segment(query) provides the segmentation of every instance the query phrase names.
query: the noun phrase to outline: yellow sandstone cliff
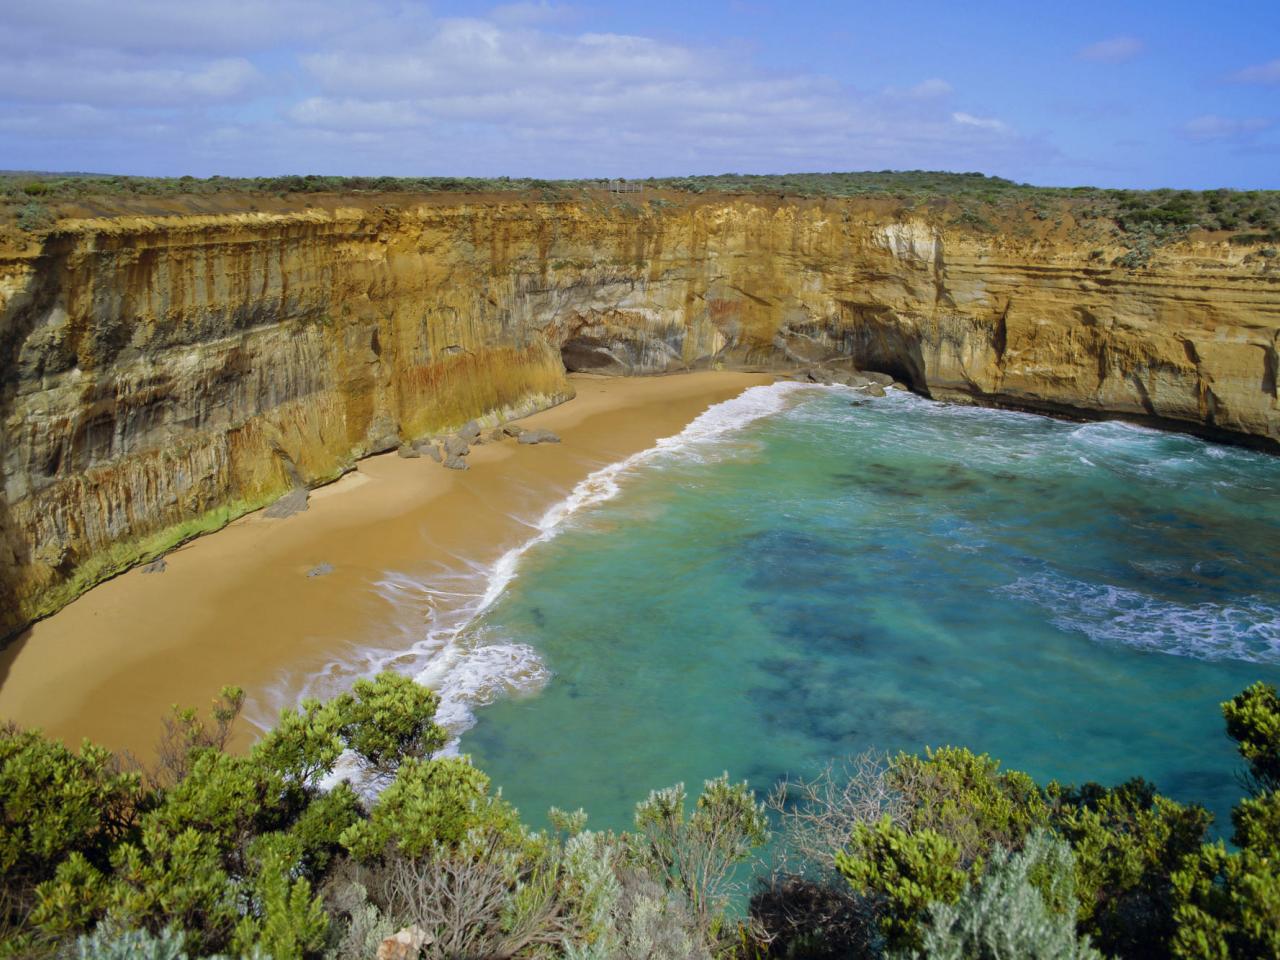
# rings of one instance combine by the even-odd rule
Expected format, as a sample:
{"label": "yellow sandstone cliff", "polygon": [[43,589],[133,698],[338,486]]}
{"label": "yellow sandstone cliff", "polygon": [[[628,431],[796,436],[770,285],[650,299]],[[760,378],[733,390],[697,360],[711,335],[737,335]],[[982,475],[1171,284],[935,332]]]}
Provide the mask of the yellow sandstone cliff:
{"label": "yellow sandstone cliff", "polygon": [[1280,262],[1205,235],[1165,247],[1140,271],[1110,266],[1115,254],[1069,221],[1052,230],[979,233],[868,202],[733,197],[638,205],[587,199],[557,203],[478,198],[325,207],[291,212],[64,219],[50,235],[12,246],[0,256],[0,634],[10,634],[107,576],[301,486],[333,479],[362,456],[480,417],[494,423],[569,397],[564,367],[620,374],[656,373],[717,364],[791,366],[839,357],[892,374],[929,396],[1085,415],[1119,415],[1276,449],[1280,442],[1277,376],[1280,327]]}

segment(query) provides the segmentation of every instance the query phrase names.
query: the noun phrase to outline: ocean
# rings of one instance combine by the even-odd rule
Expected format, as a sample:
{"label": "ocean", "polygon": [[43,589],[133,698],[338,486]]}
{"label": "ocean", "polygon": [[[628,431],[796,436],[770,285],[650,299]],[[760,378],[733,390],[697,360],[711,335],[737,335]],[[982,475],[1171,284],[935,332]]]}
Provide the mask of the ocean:
{"label": "ocean", "polygon": [[[710,409],[677,436],[594,474],[530,527],[530,536],[494,566],[426,584],[387,574],[386,596],[465,598],[428,623],[410,658],[420,679],[440,688],[457,750],[470,755],[532,823],[542,823],[548,807],[586,808],[595,827],[626,828],[636,800],[677,780],[695,787],[724,771],[765,793],[782,778],[811,775],[829,760],[871,749],[914,752],[946,744],[967,746],[1043,780],[1116,782],[1141,775],[1178,800],[1205,803],[1226,835],[1240,767],[1217,705],[1254,680],[1280,681],[1280,458],[1117,422],[1079,424],[1028,414],[943,404],[898,391],[874,400],[844,388],[783,383],[758,387]],[[406,663],[403,651],[389,651],[382,666]]]}

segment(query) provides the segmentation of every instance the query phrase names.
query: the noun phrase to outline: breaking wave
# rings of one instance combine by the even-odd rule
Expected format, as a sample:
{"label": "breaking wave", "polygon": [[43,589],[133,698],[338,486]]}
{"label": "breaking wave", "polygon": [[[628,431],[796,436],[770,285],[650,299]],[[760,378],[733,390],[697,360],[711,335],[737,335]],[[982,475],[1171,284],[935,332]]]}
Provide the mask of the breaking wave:
{"label": "breaking wave", "polygon": [[1040,575],[1020,578],[996,591],[1034,604],[1049,612],[1051,622],[1059,628],[1078,632],[1099,643],[1125,645],[1139,650],[1210,661],[1233,660],[1262,664],[1280,664],[1280,608],[1253,596],[1228,604],[1203,603],[1188,605],[1160,599],[1133,589],[1081,581],[1050,573]]}
{"label": "breaking wave", "polygon": [[426,580],[391,570],[373,585],[379,595],[405,615],[398,640],[382,648],[358,648],[346,657],[336,658],[299,684],[294,676],[281,679],[250,719],[265,730],[281,707],[304,697],[329,697],[347,688],[356,679],[389,669],[408,674],[437,691],[441,699],[437,718],[454,737],[446,752],[456,750],[458,736],[475,723],[473,710],[502,696],[527,695],[543,687],[551,675],[533,647],[491,636],[477,623],[516,577],[520,561],[531,549],[554,538],[574,516],[619,494],[623,477],[642,466],[660,463],[665,458],[706,460],[712,445],[753,422],[785,410],[793,393],[821,388],[793,381],[750,387],[736,397],[711,406],[676,435],[658,440],[654,446],[594,471],[530,525],[533,534],[489,565],[461,561],[457,569]]}

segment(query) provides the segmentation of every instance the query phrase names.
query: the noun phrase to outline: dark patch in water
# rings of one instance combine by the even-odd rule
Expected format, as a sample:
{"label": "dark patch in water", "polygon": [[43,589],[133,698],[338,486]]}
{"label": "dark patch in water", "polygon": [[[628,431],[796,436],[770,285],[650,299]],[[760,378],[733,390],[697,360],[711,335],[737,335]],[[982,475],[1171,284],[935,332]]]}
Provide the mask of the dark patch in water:
{"label": "dark patch in water", "polygon": [[747,691],[747,698],[756,705],[758,713],[768,726],[787,732],[801,731],[811,740],[829,745],[823,751],[833,756],[846,752],[855,741],[858,731],[845,714],[849,704],[849,692],[841,680],[836,683],[810,675],[807,683],[803,677],[796,677],[794,682],[785,682],[775,685],[754,687]]}

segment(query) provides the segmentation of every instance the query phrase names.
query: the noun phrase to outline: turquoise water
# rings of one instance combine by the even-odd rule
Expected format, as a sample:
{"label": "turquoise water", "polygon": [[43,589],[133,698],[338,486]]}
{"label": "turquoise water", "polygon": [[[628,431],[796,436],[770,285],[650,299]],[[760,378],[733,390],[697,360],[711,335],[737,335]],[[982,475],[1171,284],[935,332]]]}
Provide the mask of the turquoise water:
{"label": "turquoise water", "polygon": [[585,505],[519,557],[516,577],[468,630],[469,644],[533,650],[546,669],[533,690],[479,708],[460,745],[533,823],[552,805],[587,808],[595,826],[626,827],[634,803],[651,789],[681,780],[694,785],[725,770],[765,792],[782,776],[811,773],[828,759],[869,749],[918,751],[929,745],[963,744],[1044,779],[1117,781],[1140,774],[1176,798],[1206,803],[1223,824],[1238,795],[1236,755],[1223,732],[1218,703],[1256,679],[1280,680],[1280,459],[1117,423],[1073,424],[1036,416],[942,405],[902,393],[853,405],[849,391],[779,385],[758,389],[704,417],[713,425],[617,472],[612,498]]}

